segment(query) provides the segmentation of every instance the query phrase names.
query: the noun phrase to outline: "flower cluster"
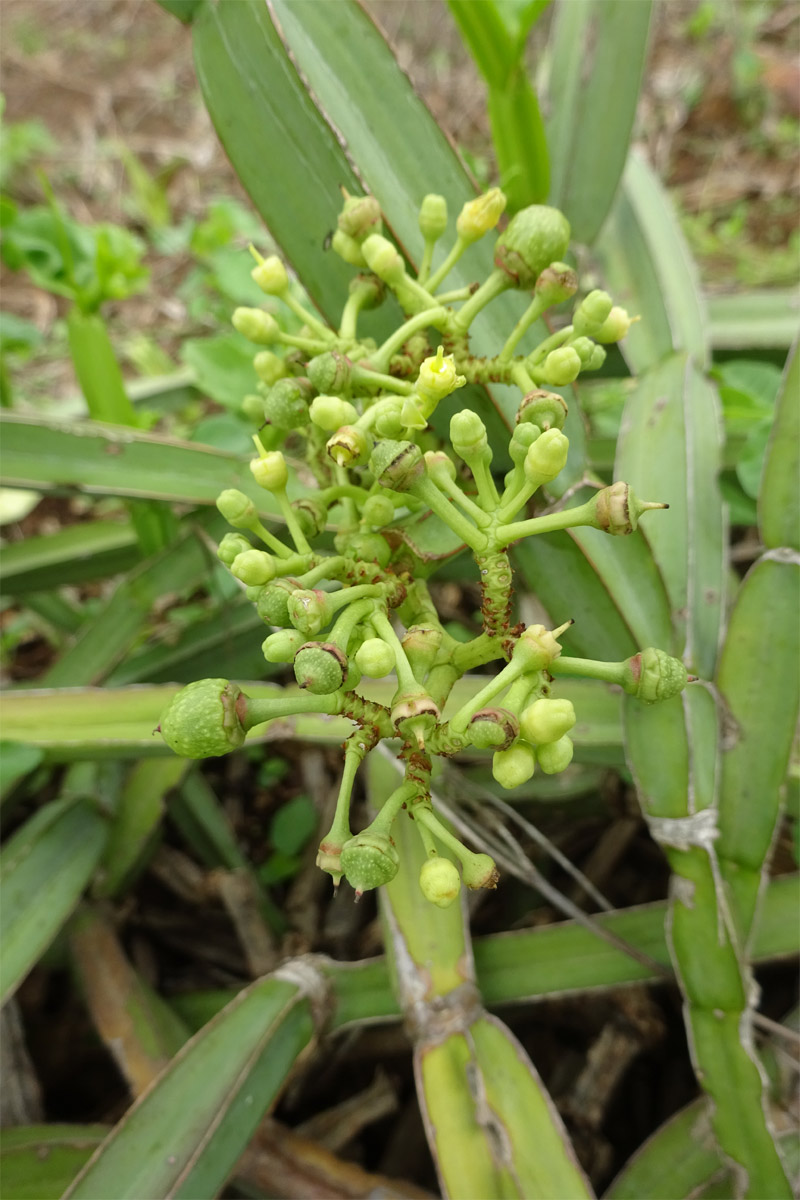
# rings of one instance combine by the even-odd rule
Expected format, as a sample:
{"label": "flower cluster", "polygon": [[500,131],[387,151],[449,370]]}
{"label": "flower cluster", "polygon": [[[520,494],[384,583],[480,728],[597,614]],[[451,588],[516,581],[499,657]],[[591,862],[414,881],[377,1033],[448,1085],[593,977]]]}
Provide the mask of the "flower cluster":
{"label": "flower cluster", "polygon": [[[573,704],[550,694],[554,677],[579,676],[606,679],[648,703],[674,696],[688,682],[683,664],[652,647],[619,664],[567,658],[558,640],[566,628],[512,625],[512,574],[508,548],[523,537],[586,525],[616,536],[633,533],[644,510],[666,506],[640,501],[623,481],[598,489],[586,503],[531,517],[524,514],[532,498],[558,476],[567,462],[566,403],[552,390],[603,364],[606,345],[626,335],[631,319],[604,291],[591,291],[575,305],[571,321],[525,354],[515,353],[528,329],[547,309],[570,300],[579,291],[576,273],[564,261],[571,229],[561,212],[535,205],[516,214],[496,239],[493,270],[482,284],[450,292],[440,290],[453,266],[471,244],[497,226],[506,200],[497,188],[463,206],[452,247],[434,271],[434,248],[447,229],[447,206],[442,196],[425,196],[418,217],[424,246],[416,274],[382,231],[380,208],[372,197],[346,197],[331,247],[357,269],[336,332],[297,301],[282,261],[257,255],[253,277],[265,293],[284,302],[303,323],[299,333],[288,335],[266,309],[237,308],[232,323],[257,346],[258,391],[244,400],[244,411],[259,424],[251,470],[256,483],[272,495],[285,529],[283,537],[265,527],[252,500],[239,490],[224,491],[216,503],[233,530],[220,541],[218,555],[244,587],[270,632],[262,645],[267,662],[292,664],[299,690],[268,701],[251,699],[225,679],[202,680],[180,691],[161,720],[161,733],[176,753],[196,757],[222,754],[241,745],[249,729],[265,721],[302,711],[344,715],[355,725],[344,746],[344,768],[333,825],[320,844],[317,864],[338,883],[343,875],[359,893],[392,880],[400,865],[390,831],[401,810],[413,821],[427,852],[419,884],[428,899],[442,907],[454,901],[461,887],[494,887],[498,876],[492,858],[466,848],[436,815],[429,796],[432,755],[450,756],[471,747],[493,753],[493,775],[501,786],[514,789],[539,771],[562,772],[572,760]],[[483,631],[470,642],[457,641],[443,626],[426,581],[431,566],[416,552],[417,534],[426,522],[438,523],[442,538],[471,551],[479,570]],[[522,394],[509,444],[511,469],[500,484],[492,470],[493,455],[484,422],[469,406],[452,416],[446,444],[431,432],[430,421],[440,403],[467,383],[495,381],[515,385]],[[348,815],[357,767],[382,739],[397,739],[405,777],[367,829],[353,836]],[[470,353],[469,327],[485,306],[511,287],[532,293],[529,306],[496,356],[479,358]],[[405,316],[381,346],[358,332],[361,313],[380,304],[391,292]],[[497,660],[505,664],[466,702],[444,716],[454,685],[465,673]],[[393,701],[383,706],[359,694],[360,679],[395,676]],[[313,490],[291,479],[284,448],[317,480]]]}

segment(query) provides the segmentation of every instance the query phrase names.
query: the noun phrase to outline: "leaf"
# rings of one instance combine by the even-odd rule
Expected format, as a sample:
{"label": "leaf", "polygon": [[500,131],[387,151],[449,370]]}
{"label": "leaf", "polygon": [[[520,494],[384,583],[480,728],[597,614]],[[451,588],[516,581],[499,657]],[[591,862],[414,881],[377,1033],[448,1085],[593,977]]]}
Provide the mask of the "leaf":
{"label": "leaf", "polygon": [[684,660],[704,678],[712,678],[718,645],[724,590],[725,531],[717,475],[720,464],[720,440],[719,417],[714,391],[696,368],[681,355],[673,355],[643,375],[626,405],[614,474],[626,480],[640,497],[667,502],[671,509],[646,523],[644,530],[668,592],[678,647],[685,645]]}
{"label": "leaf", "polygon": [[4,799],[25,776],[32,772],[42,761],[43,757],[41,750],[35,747],[16,742],[2,740],[0,744],[0,798]]}
{"label": "leaf", "polygon": [[240,335],[233,333],[211,337],[188,339],[182,343],[181,358],[195,373],[196,385],[202,392],[229,409],[238,410],[245,395],[255,391],[258,377],[253,366],[254,347]]}
{"label": "leaf", "polygon": [[157,838],[166,809],[166,798],[172,788],[178,785],[189,767],[188,761],[174,757],[159,759],[145,759],[133,765],[121,790],[112,819],[108,842],[103,859],[94,879],[92,894],[98,898],[114,897],[127,889],[146,860],[146,854]]}
{"label": "leaf", "polygon": [[773,428],[766,454],[759,498],[759,521],[765,545],[769,548],[785,546],[800,552],[800,523],[797,516],[800,511],[800,404],[800,352],[796,341],[785,369],[777,401]]}
{"label": "leaf", "polygon": [[108,577],[131,567],[138,557],[136,536],[130,524],[108,520],[97,520],[73,524],[51,534],[28,537],[3,546],[3,593],[12,596]]}
{"label": "leaf", "polygon": [[308,796],[298,795],[281,805],[270,825],[270,842],[274,849],[287,856],[299,854],[316,831],[318,823],[317,813],[313,803]]}
{"label": "leaf", "polygon": [[4,1129],[0,1154],[0,1170],[6,1195],[17,1200],[59,1200],[63,1192],[108,1132],[107,1126],[88,1125],[47,1124]]}
{"label": "leaf", "polygon": [[790,289],[771,289],[760,291],[739,291],[729,294],[710,293],[707,298],[711,341],[715,350],[733,350],[739,353],[746,350],[776,348],[788,351],[796,336],[800,314],[800,302],[796,288]]}
{"label": "leaf", "polygon": [[706,1100],[698,1100],[684,1108],[659,1127],[627,1163],[605,1194],[605,1200],[640,1200],[644,1195],[650,1200],[670,1200],[695,1194],[698,1188],[727,1165],[715,1142],[708,1118],[708,1109]]}
{"label": "leaf", "polygon": [[308,996],[299,984],[267,977],[242,990],[232,1002],[179,1051],[155,1084],[132,1106],[66,1192],[62,1200],[105,1200],[112,1195],[118,1200],[169,1197],[209,1200],[217,1194],[295,1061],[312,1037],[314,1028]]}
{"label": "leaf", "polygon": [[7,843],[0,857],[0,882],[4,898],[0,914],[0,1003],[8,998],[51,943],[76,906],[102,855],[108,835],[108,825],[91,800],[51,802],[26,822]]}
{"label": "leaf", "polygon": [[555,6],[548,88],[550,118],[547,131],[552,173],[550,202],[567,214],[577,241],[593,243],[610,209],[624,169],[645,62],[652,4],[647,0],[632,4],[627,0],[572,0]]}

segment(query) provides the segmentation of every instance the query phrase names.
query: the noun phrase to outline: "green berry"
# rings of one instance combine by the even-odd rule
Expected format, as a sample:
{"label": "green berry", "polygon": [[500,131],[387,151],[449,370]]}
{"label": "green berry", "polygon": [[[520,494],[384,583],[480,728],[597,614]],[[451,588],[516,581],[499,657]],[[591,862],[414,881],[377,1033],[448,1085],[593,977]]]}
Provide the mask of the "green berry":
{"label": "green berry", "polygon": [[227,522],[235,528],[249,528],[258,517],[254,503],[243,493],[236,489],[226,489],[217,497],[216,506],[218,510]]}
{"label": "green berry", "polygon": [[332,621],[333,611],[331,600],[327,593],[318,589],[301,589],[293,590],[287,602],[288,615],[293,626],[309,637],[313,637]]}
{"label": "green berry", "polygon": [[363,563],[373,562],[382,568],[387,566],[391,558],[392,550],[385,538],[378,533],[360,532],[353,534],[348,534],[344,540],[347,557]]}
{"label": "green berry", "polygon": [[650,647],[625,661],[626,674],[622,684],[624,690],[648,704],[672,698],[683,690],[689,678],[686,669],[681,661],[672,657],[661,650]]}
{"label": "green berry", "polygon": [[544,269],[536,280],[535,293],[545,301],[548,306],[559,304],[574,295],[578,286],[578,281],[576,272],[566,264],[561,262],[553,262]]}
{"label": "green berry", "polygon": [[337,219],[338,230],[359,242],[372,233],[379,233],[382,224],[380,205],[375,196],[365,196],[361,197],[347,196],[342,210]]}
{"label": "green berry", "polygon": [[358,895],[387,883],[395,877],[399,868],[399,857],[391,839],[387,835],[365,831],[344,844],[341,853],[341,865],[343,873]]}
{"label": "green berry", "polygon": [[547,206],[533,205],[520,211],[513,217],[495,245],[494,256],[495,265],[509,277],[512,286],[525,290],[533,289],[540,275],[549,264],[560,261],[567,249],[571,232],[569,222],[558,210]]}
{"label": "green berry", "polygon": [[479,749],[505,750],[512,746],[520,734],[520,723],[514,714],[503,708],[488,708],[480,711],[473,716],[468,729],[468,735],[472,744]]}
{"label": "green berry", "polygon": [[256,604],[258,614],[261,620],[268,625],[286,628],[292,624],[289,614],[288,607],[289,600],[294,591],[298,590],[301,586],[297,579],[285,577],[277,579],[263,588]]}
{"label": "green berry", "polygon": [[536,700],[523,711],[520,718],[520,733],[526,741],[539,745],[555,742],[564,736],[576,723],[576,715],[572,702],[565,699],[556,699],[542,698]]}
{"label": "green berry", "polygon": [[613,305],[611,297],[605,292],[599,289],[591,292],[585,297],[577,307],[573,315],[573,328],[576,335],[581,336],[588,336],[594,338],[610,315]]}
{"label": "green berry", "polygon": [[427,859],[420,870],[419,881],[420,889],[427,900],[441,908],[449,907],[458,897],[462,883],[454,862],[437,854]]}
{"label": "green berry", "polygon": [[250,548],[236,556],[230,566],[231,573],[238,579],[250,587],[257,587],[268,583],[276,577],[276,566],[273,557],[266,552]]}
{"label": "green berry", "polygon": [[308,381],[302,378],[290,377],[280,379],[271,387],[264,401],[264,418],[277,429],[288,431],[306,426],[310,422],[309,403],[313,394],[313,389]]}
{"label": "green berry", "polygon": [[350,265],[363,269],[367,264],[362,252],[360,243],[355,239],[338,228],[334,234],[331,242],[331,246],[335,253]]}
{"label": "green berry", "polygon": [[177,754],[191,758],[203,758],[223,755],[242,745],[245,740],[246,730],[242,720],[247,701],[240,689],[226,679],[205,679],[190,684],[177,693],[161,717],[160,731],[167,745]]}
{"label": "green berry", "polygon": [[499,878],[499,874],[495,862],[489,855],[482,853],[470,853],[462,858],[462,876],[464,884],[472,890],[479,889],[495,889]]}
{"label": "green berry", "polygon": [[297,517],[300,529],[307,538],[316,537],[325,528],[328,518],[328,508],[322,501],[311,497],[305,497],[290,503]]}
{"label": "green berry", "polygon": [[316,392],[323,394],[331,393],[337,395],[349,389],[352,370],[352,363],[345,355],[337,351],[330,351],[317,356],[309,361],[307,368],[308,377]]}
{"label": "green berry", "polygon": [[392,522],[394,518],[395,507],[390,498],[384,494],[377,493],[368,497],[362,508],[362,517],[365,523],[371,526],[382,528]]}
{"label": "green berry", "polygon": [[559,773],[565,770],[572,760],[574,749],[572,741],[568,736],[564,735],[557,740],[537,747],[536,758],[541,770],[546,774],[550,775]]}
{"label": "green berry", "polygon": [[345,682],[348,666],[347,658],[340,648],[333,643],[305,642],[298,650],[294,659],[294,672],[298,685],[315,695],[328,695],[340,690]]}
{"label": "green berry", "polygon": [[395,668],[395,655],[391,648],[379,638],[368,638],[361,645],[355,655],[355,662],[364,675],[373,678],[381,678],[391,673]]}
{"label": "green berry", "polygon": [[425,467],[422,451],[415,444],[405,441],[395,441],[387,439],[378,443],[374,449],[369,461],[370,469],[379,485],[400,492],[408,490],[424,473]]}
{"label": "green berry", "polygon": [[504,789],[513,789],[527,782],[534,775],[535,765],[535,757],[533,749],[520,741],[506,749],[498,751],[493,755],[492,768],[493,777]]}
{"label": "green berry", "polygon": [[269,387],[273,386],[279,380],[287,376],[288,367],[285,359],[271,351],[263,350],[256,354],[253,360],[253,364],[260,381]]}
{"label": "green berry", "polygon": [[526,421],[515,426],[509,445],[509,453],[515,465],[523,466],[529,448],[541,434],[541,429],[536,425]]}
{"label": "green berry", "polygon": [[405,267],[402,257],[389,240],[379,234],[371,234],[361,245],[361,252],[370,270],[391,286],[401,283],[405,277]]}
{"label": "green berry", "polygon": [[264,398],[258,394],[248,394],[243,399],[240,407],[240,411],[247,420],[260,425],[265,421],[264,409]]}
{"label": "green berry", "polygon": [[450,422],[450,439],[454,450],[462,459],[482,454],[488,448],[488,440],[486,428],[478,414],[471,410],[465,409],[453,415]]}

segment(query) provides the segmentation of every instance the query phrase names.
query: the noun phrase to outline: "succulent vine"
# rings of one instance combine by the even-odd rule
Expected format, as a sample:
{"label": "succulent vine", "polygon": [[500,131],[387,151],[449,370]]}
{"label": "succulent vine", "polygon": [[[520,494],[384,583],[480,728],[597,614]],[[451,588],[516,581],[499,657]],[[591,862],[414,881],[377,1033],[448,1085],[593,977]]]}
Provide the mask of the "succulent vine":
{"label": "succulent vine", "polygon": [[[292,664],[298,687],[277,698],[251,699],[226,679],[200,680],[179,692],[161,719],[161,734],[176,753],[200,759],[237,749],[254,726],[302,711],[338,715],[352,721],[333,824],[320,843],[317,864],[338,883],[344,876],[359,894],[391,880],[400,866],[391,831],[395,820],[411,818],[427,853],[419,882],[426,899],[442,907],[455,901],[462,882],[469,888],[495,887],[499,875],[490,856],[467,848],[437,815],[430,799],[432,759],[471,749],[491,752],[494,778],[504,788],[516,788],[539,770],[550,775],[567,769],[577,714],[569,701],[550,695],[554,679],[577,676],[606,680],[649,704],[676,695],[689,679],[682,663],[654,647],[612,664],[566,656],[559,640],[571,621],[554,628],[512,623],[513,570],[508,551],[517,541],[547,532],[589,525],[612,536],[632,535],[645,511],[667,506],[639,500],[624,481],[602,486],[584,503],[528,516],[529,506],[563,470],[567,461],[566,402],[556,391],[603,364],[606,346],[623,338],[632,320],[604,291],[592,290],[575,304],[571,320],[526,353],[517,352],[528,329],[548,310],[577,296],[578,275],[565,261],[571,230],[565,217],[552,207],[532,206],[517,213],[496,238],[493,271],[479,284],[448,292],[443,286],[451,269],[472,244],[496,227],[506,206],[503,192],[495,188],[461,208],[453,245],[433,270],[434,247],[448,228],[447,206],[442,196],[426,195],[418,215],[423,247],[416,274],[384,233],[376,199],[346,195],[331,248],[356,269],[336,331],[298,301],[280,258],[255,255],[254,279],[268,297],[282,301],[303,322],[299,334],[287,334],[267,309],[237,308],[232,324],[256,346],[257,392],[244,399],[244,412],[258,424],[251,473],[282,517],[282,533],[266,528],[252,499],[231,489],[218,496],[218,509],[233,528],[218,545],[219,558],[241,583],[269,629],[262,649],[267,662]],[[458,641],[444,626],[427,583],[432,565],[417,553],[415,535],[433,521],[443,543],[467,549],[478,566],[483,630],[469,642]],[[483,420],[469,407],[454,413],[445,441],[429,427],[438,405],[467,383],[513,384],[521,395],[508,447],[512,467],[500,482],[492,470],[493,454]],[[405,777],[367,828],[354,835],[350,823],[351,794],[359,766],[383,739],[395,742]],[[529,305],[494,357],[476,357],[470,350],[470,327],[483,309],[509,288],[531,293]],[[359,333],[360,314],[381,304],[391,292],[404,316],[382,345]],[[361,679],[393,676],[396,685],[390,705],[379,704],[358,692]],[[496,661],[501,669],[478,677],[472,697],[458,706],[447,703],[460,677]],[[461,870],[439,852],[444,846],[457,858]]]}

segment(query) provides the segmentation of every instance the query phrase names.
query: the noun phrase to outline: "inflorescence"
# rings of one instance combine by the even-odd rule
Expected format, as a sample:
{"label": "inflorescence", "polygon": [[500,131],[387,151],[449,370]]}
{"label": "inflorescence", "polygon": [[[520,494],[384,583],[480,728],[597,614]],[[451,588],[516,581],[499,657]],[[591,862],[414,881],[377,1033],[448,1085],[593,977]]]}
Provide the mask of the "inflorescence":
{"label": "inflorescence", "polygon": [[[161,734],[176,753],[197,758],[223,754],[242,745],[249,729],[266,721],[303,712],[346,716],[355,726],[344,744],[344,767],[333,824],[320,844],[316,863],[338,884],[343,875],[359,893],[392,880],[400,864],[390,830],[402,809],[413,821],[427,852],[419,883],[427,899],[443,907],[456,899],[462,882],[472,889],[497,885],[494,860],[463,845],[433,811],[430,790],[432,755],[451,756],[470,747],[493,752],[493,777],[506,789],[525,783],[537,768],[550,775],[564,770],[572,759],[573,704],[549,695],[553,678],[578,676],[606,680],[649,703],[678,694],[689,678],[681,662],[651,647],[618,664],[565,657],[559,639],[568,626],[512,625],[511,544],[538,533],[589,525],[613,535],[631,534],[645,510],[667,506],[639,501],[624,481],[600,488],[584,505],[526,517],[529,500],[557,477],[567,463],[566,402],[554,391],[603,364],[606,345],[624,337],[632,320],[604,291],[591,291],[575,306],[571,322],[526,354],[515,353],[527,330],[545,311],[577,294],[577,273],[564,262],[570,226],[558,210],[536,205],[516,213],[496,240],[493,270],[481,285],[448,292],[439,289],[468,246],[496,227],[506,205],[497,187],[462,207],[452,248],[433,271],[433,249],[447,229],[447,206],[442,196],[426,195],[418,215],[424,250],[416,276],[383,232],[380,209],[373,197],[346,197],[331,246],[356,269],[336,332],[298,302],[281,259],[257,255],[253,277],[266,295],[282,300],[303,324],[298,335],[287,334],[264,309],[240,308],[232,315],[235,328],[260,348],[254,359],[259,392],[245,398],[243,410],[259,424],[252,477],[273,496],[286,526],[283,538],[264,526],[251,499],[236,489],[222,492],[216,506],[234,530],[219,543],[218,556],[242,584],[271,632],[262,645],[267,662],[292,664],[300,692],[262,700],[249,698],[224,678],[198,681],[179,692],[161,719]],[[482,592],[482,632],[470,642],[457,641],[443,626],[408,531],[437,518],[475,558]],[[512,383],[523,393],[508,447],[513,467],[498,486],[484,422],[468,407],[451,417],[449,446],[436,440],[428,425],[440,402],[467,383]],[[405,777],[367,828],[353,837],[348,814],[357,768],[382,739],[398,739]],[[510,287],[533,293],[530,304],[496,356],[478,358],[469,351],[469,327],[484,307]],[[381,304],[388,290],[405,314],[400,326],[380,345],[358,333],[360,314]],[[452,690],[462,675],[497,659],[505,665],[445,720],[442,714]],[[317,482],[298,499],[288,499],[289,469],[281,447],[287,444]],[[358,693],[360,679],[392,676],[397,684],[389,707]],[[313,548],[329,525],[337,529],[332,549]]]}

